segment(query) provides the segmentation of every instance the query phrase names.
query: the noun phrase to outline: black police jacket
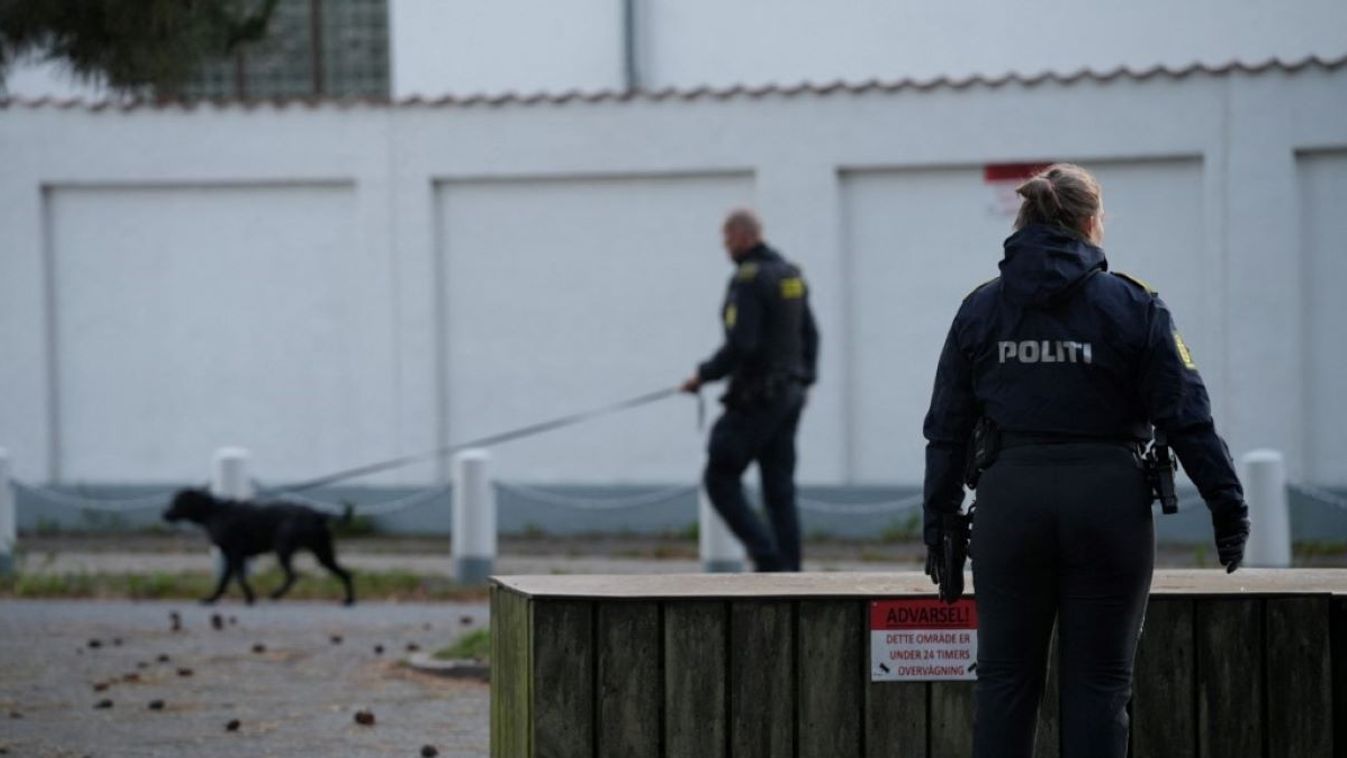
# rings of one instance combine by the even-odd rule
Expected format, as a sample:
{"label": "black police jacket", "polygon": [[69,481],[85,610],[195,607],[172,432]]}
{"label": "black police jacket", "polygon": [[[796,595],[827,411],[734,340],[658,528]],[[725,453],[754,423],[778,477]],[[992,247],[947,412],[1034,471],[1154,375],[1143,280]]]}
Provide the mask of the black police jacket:
{"label": "black police jacket", "polygon": [[793,380],[808,384],[815,382],[819,339],[816,325],[809,305],[808,288],[799,268],[764,244],[759,244],[740,259],[729,283],[721,314],[725,338],[724,344],[711,358],[699,365],[697,373],[701,381],[714,381],[729,376],[731,380],[728,398],[732,399],[760,392],[774,380]]}
{"label": "black police jacket", "polygon": [[1149,440],[1152,425],[1166,434],[1170,445],[1216,518],[1242,517],[1245,511],[1242,490],[1227,447],[1214,428],[1208,395],[1194,360],[1162,300],[1142,281],[1109,272],[1103,250],[1061,226],[1029,225],[1005,240],[1001,276],[979,287],[964,300],[952,324],[940,358],[930,408],[923,425],[927,444],[924,498],[927,544],[938,543],[937,514],[958,512],[963,498],[963,479],[968,439],[977,420],[985,415],[1006,432],[1052,436]]}

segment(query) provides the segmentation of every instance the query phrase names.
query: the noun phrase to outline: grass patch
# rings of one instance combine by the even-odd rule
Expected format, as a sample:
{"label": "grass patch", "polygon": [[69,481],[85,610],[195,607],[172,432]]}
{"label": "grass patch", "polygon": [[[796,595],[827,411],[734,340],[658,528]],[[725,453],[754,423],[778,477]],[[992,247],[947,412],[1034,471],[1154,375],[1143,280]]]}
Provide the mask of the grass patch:
{"label": "grass patch", "polygon": [[[212,593],[216,579],[208,573],[185,572],[181,573],[154,572],[150,573],[122,573],[22,574],[0,578],[0,598],[128,599],[139,600],[172,599],[199,599]],[[357,600],[411,601],[480,600],[487,596],[485,588],[459,585],[446,577],[420,575],[406,571],[383,571],[379,572],[354,572]],[[340,583],[328,574],[303,574],[285,599],[338,601],[345,597]],[[249,582],[261,602],[273,588],[281,585],[282,575],[278,569],[269,569],[250,575]],[[232,582],[223,599],[242,600],[242,594]]]}
{"label": "grass patch", "polygon": [[470,659],[485,663],[490,663],[490,635],[488,629],[480,629],[469,633],[450,646],[434,653],[432,657],[438,660],[461,660]]}
{"label": "grass patch", "polygon": [[880,539],[882,543],[889,544],[920,541],[923,523],[922,514],[915,512],[900,520],[895,519],[881,531]]}
{"label": "grass patch", "polygon": [[1319,540],[1304,540],[1294,542],[1292,548],[1293,555],[1298,558],[1309,558],[1336,557],[1347,554],[1347,543],[1337,541]]}

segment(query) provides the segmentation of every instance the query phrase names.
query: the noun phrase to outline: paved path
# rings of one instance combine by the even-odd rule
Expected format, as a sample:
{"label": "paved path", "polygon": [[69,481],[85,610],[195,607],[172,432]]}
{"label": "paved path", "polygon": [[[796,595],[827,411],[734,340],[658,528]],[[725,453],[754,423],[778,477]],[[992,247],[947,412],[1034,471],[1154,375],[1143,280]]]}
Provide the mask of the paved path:
{"label": "paved path", "polygon": [[[349,609],[327,604],[292,602],[248,607],[228,602],[212,608],[176,602],[0,601],[0,755],[31,756],[417,756],[423,745],[434,745],[443,757],[487,756],[489,747],[489,691],[486,683],[449,680],[411,671],[400,663],[410,642],[428,651],[447,645],[466,631],[486,625],[486,605],[365,603]],[[376,716],[375,726],[358,726],[352,717],[359,708],[369,708]],[[171,632],[170,611],[180,611],[184,629]],[[212,612],[226,619],[222,631],[211,628]],[[237,732],[225,731],[232,718],[242,723]],[[103,698],[113,701],[110,709],[94,708]],[[112,682],[105,691],[95,692],[94,683]],[[165,702],[162,711],[148,708],[155,699]],[[179,668],[191,668],[192,676],[179,676]]]}

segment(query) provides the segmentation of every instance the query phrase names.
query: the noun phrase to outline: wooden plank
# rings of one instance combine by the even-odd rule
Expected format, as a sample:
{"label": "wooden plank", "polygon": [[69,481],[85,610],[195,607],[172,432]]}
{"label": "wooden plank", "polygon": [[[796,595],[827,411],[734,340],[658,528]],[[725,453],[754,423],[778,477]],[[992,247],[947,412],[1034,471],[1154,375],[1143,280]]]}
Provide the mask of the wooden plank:
{"label": "wooden plank", "polygon": [[1134,669],[1131,734],[1133,758],[1193,758],[1197,753],[1195,689],[1194,605],[1192,600],[1153,598],[1148,605]]}
{"label": "wooden plank", "polygon": [[944,756],[966,756],[972,753],[973,712],[973,682],[931,682],[930,687],[930,758],[940,758]]}
{"label": "wooden plank", "polygon": [[596,755],[600,758],[629,758],[633,756],[658,756],[660,751],[663,686],[661,674],[659,607],[655,602],[619,602],[600,603],[596,612],[597,694]]}
{"label": "wooden plank", "polygon": [[595,661],[593,634],[593,604],[584,600],[534,600],[532,607],[532,662],[533,685],[531,689],[533,718],[532,757],[537,758],[592,758],[594,747],[594,695]]}
{"label": "wooden plank", "polygon": [[[926,758],[927,729],[927,715],[929,686],[923,682],[871,682],[870,635],[867,631],[867,639],[861,669],[865,684],[865,724],[864,745],[866,758]],[[860,610],[859,623],[868,631],[870,623],[870,603],[865,603]]]}
{"label": "wooden plank", "polygon": [[529,599],[509,589],[493,586],[491,590],[491,755],[495,758],[512,758],[529,755],[530,719],[529,677],[531,672],[529,661],[530,650]]}
{"label": "wooden plank", "polygon": [[821,601],[805,600],[798,604],[797,690],[798,694],[798,758],[860,758],[862,754],[862,735],[864,716],[864,660],[868,660],[868,632],[860,617],[867,604],[856,601]]}
{"label": "wooden plank", "polygon": [[727,717],[728,669],[727,649],[728,629],[727,606],[722,601],[670,601],[663,605],[664,661],[664,758],[725,758],[728,741]]}
{"label": "wooden plank", "polygon": [[923,682],[869,682],[868,665],[866,671],[865,733],[864,740],[866,758],[925,758],[928,734],[927,713],[929,686]]}
{"label": "wooden plank", "polygon": [[1331,660],[1330,633],[1330,600],[1328,596],[1295,598],[1270,598],[1266,600],[1267,662],[1266,666],[1267,740],[1269,758],[1332,758],[1332,692],[1331,667],[1324,664]]}
{"label": "wooden plank", "polygon": [[[642,599],[720,599],[743,598],[770,599],[825,599],[893,597],[934,597],[930,579],[920,572],[827,572],[811,573],[612,575],[551,575],[496,577],[493,581],[532,597]],[[1347,569],[1241,569],[1234,577],[1219,569],[1168,569],[1154,572],[1152,595],[1175,594],[1190,596],[1220,595],[1333,593],[1347,595]],[[970,597],[974,590],[971,584],[968,589]]]}
{"label": "wooden plank", "polygon": [[1347,598],[1334,597],[1331,602],[1332,613],[1330,634],[1331,632],[1333,684],[1333,711],[1335,758],[1347,758]]}
{"label": "wooden plank", "polygon": [[796,705],[794,651],[795,608],[790,602],[781,601],[742,600],[730,604],[729,692],[730,732],[730,754],[735,758],[777,758],[794,755]]}
{"label": "wooden plank", "polygon": [[1263,755],[1264,694],[1261,683],[1264,660],[1263,617],[1263,600],[1256,598],[1240,599],[1202,599],[1197,601],[1195,619],[1197,664],[1198,734],[1198,755],[1204,758],[1256,758]]}

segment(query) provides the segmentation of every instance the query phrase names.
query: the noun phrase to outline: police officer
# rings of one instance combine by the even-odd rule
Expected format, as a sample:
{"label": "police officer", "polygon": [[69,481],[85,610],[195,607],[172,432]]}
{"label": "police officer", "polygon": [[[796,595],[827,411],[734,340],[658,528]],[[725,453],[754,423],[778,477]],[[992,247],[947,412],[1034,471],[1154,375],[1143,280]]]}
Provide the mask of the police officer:
{"label": "police officer", "polygon": [[[685,392],[696,393],[704,383],[730,377],[729,388],[721,399],[726,409],[711,430],[703,485],[714,507],[745,546],[758,571],[799,571],[801,562],[800,536],[793,478],[796,460],[795,437],[805,399],[805,389],[815,381],[818,335],[808,301],[808,288],[799,269],[763,242],[761,222],[752,211],[736,210],[729,214],[722,228],[725,248],[735,266],[721,312],[725,338],[723,346],[681,385]],[[757,461],[770,532],[748,506],[740,481],[748,465]]]}
{"label": "police officer", "polygon": [[940,357],[932,400],[926,420],[925,539],[931,550],[927,573],[948,580],[937,549],[961,506],[970,437],[976,425],[999,432],[999,445],[981,441],[972,551],[979,629],[974,728],[974,758],[1031,757],[1050,635],[1056,619],[1060,651],[1060,715],[1063,758],[1123,758],[1126,754],[1133,663],[1155,559],[1150,488],[1136,449],[1155,432],[1166,437],[1210,509],[1220,563],[1232,573],[1240,564],[1249,530],[1246,503],[1228,451],[1214,427],[1207,393],[1193,358],[1162,300],[1142,281],[1110,272],[1102,248],[1100,189],[1094,178],[1078,166],[1058,163],[1018,187],[1022,203],[1013,234],[1005,242],[1000,276],[976,289],[961,304]]}

